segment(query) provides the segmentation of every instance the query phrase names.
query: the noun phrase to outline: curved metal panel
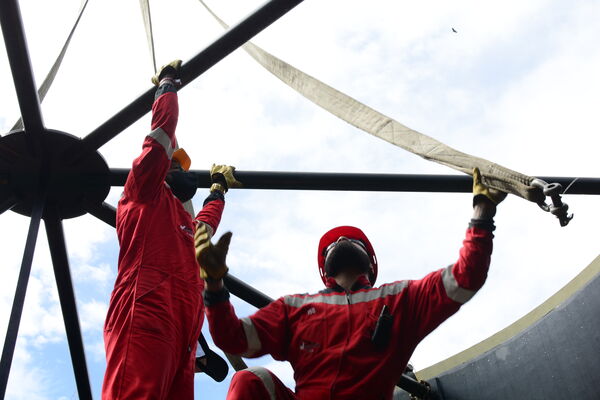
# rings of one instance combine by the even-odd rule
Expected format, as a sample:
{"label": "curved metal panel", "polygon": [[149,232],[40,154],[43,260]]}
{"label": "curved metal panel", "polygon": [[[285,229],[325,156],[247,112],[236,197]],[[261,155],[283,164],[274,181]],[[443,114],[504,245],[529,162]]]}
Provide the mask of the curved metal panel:
{"label": "curved metal panel", "polygon": [[476,346],[418,373],[419,378],[427,379],[444,400],[497,399],[542,399],[546,400],[572,398],[593,400],[600,398],[600,363],[598,359],[600,350],[600,256],[572,281],[543,304],[509,327]]}

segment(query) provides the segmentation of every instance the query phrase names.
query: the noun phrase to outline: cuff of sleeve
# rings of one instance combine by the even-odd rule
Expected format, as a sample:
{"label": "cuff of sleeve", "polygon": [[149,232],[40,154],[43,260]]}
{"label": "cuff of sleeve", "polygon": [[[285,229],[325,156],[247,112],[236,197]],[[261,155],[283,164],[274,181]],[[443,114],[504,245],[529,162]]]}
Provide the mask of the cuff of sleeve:
{"label": "cuff of sleeve", "polygon": [[470,223],[469,224],[469,228],[474,228],[474,227],[486,230],[490,232],[493,232],[496,228],[493,219],[471,219]]}
{"label": "cuff of sleeve", "polygon": [[225,202],[225,198],[224,193],[221,192],[217,190],[213,191],[210,192],[210,193],[204,201],[203,206],[204,206],[208,203],[215,200],[220,200],[224,202]]}
{"label": "cuff of sleeve", "polygon": [[207,307],[220,303],[228,301],[230,297],[229,291],[224,287],[221,290],[216,292],[212,291],[204,290],[204,305]]}
{"label": "cuff of sleeve", "polygon": [[177,90],[172,80],[161,80],[160,85],[156,91],[155,94],[155,100],[157,99],[163,94],[171,92],[177,93]]}

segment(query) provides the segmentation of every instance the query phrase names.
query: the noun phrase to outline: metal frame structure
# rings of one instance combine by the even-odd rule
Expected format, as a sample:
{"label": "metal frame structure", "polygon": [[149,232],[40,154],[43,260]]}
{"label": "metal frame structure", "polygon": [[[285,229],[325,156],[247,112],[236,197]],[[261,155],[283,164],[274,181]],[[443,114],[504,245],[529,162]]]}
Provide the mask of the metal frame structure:
{"label": "metal frame structure", "polygon": [[[89,213],[115,227],[115,208],[104,201],[111,186],[123,186],[129,170],[109,168],[97,150],[150,111],[155,89],[150,89],[82,139],[45,127],[30,60],[18,0],[1,0],[0,5],[0,21],[24,127],[22,131],[15,131],[0,137],[0,213],[10,210],[30,217],[30,223],[0,365],[0,398],[4,398],[17,337],[41,219],[44,219],[78,393],[80,399],[91,399],[92,395],[63,230],[62,220]],[[471,178],[467,176],[443,175],[399,175],[268,172],[237,171],[237,176],[244,184],[246,189],[340,190],[373,191],[471,192]],[[187,85],[258,33],[299,4],[303,0],[270,0],[245,19],[227,31],[183,66],[182,85]],[[271,299],[233,276],[228,276],[225,283],[233,294],[258,307],[268,304]],[[569,194],[600,194],[600,179],[585,178],[576,180],[569,190]],[[198,187],[210,187],[209,174],[205,171],[197,171]],[[541,177],[546,181],[558,182],[567,187],[575,178]],[[406,381],[414,386],[417,382]]]}

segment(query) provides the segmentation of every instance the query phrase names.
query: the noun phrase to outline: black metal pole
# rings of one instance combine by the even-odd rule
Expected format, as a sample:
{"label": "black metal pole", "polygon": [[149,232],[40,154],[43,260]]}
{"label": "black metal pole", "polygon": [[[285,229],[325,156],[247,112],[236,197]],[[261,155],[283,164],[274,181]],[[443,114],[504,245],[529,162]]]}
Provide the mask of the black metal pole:
{"label": "black metal pole", "polygon": [[428,399],[433,400],[434,398],[438,398],[436,393],[434,393],[425,385],[405,374],[402,374],[396,386],[397,386],[407,392],[419,399]]}
{"label": "black metal pole", "polygon": [[91,205],[87,205],[86,208],[87,212],[99,219],[103,221],[114,228],[116,227],[116,209],[111,205],[105,202],[104,201],[101,205],[97,206]]}
{"label": "black metal pole", "polygon": [[44,209],[44,196],[39,196],[33,208],[20,271],[19,275],[5,340],[2,355],[0,362],[0,399],[4,399],[18,333],[27,289],[40,223]]}
{"label": "black metal pole", "polygon": [[26,131],[32,138],[28,137],[29,143],[29,147],[34,151],[40,151],[41,142],[32,139],[33,136],[39,136],[44,128],[43,123],[40,104],[30,60],[19,6],[16,0],[2,0],[0,3],[0,20],[6,48],[23,121]]}
{"label": "black metal pole", "polygon": [[68,343],[77,386],[79,398],[85,400],[92,399],[92,395],[85,355],[82,337],[69,265],[62,223],[56,210],[47,210],[44,219],[54,270],[61,307],[66,330]]}
{"label": "black metal pole", "polygon": [[9,210],[17,204],[17,198],[12,195],[7,195],[7,196],[1,199],[0,202],[0,214],[4,213],[5,211]]}
{"label": "black metal pole", "polygon": [[[183,87],[195,79],[282,16],[303,1],[301,0],[271,0],[236,25],[232,27],[215,41],[182,66],[182,81]],[[83,141],[85,151],[82,153],[98,149],[144,115],[150,111],[154,98],[155,88],[151,88],[115,115],[86,136]]]}
{"label": "black metal pole", "polygon": [[230,274],[229,274],[224,277],[224,284],[228,290],[237,297],[258,308],[261,308],[267,305],[273,301],[273,299]]}
{"label": "black metal pole", "polygon": [[[352,191],[391,191],[414,192],[441,192],[468,193],[472,191],[472,178],[467,175],[400,174],[335,173],[278,172],[264,171],[235,171],[236,176],[243,184],[245,189],[276,189],[299,190],[329,190]],[[600,178],[548,177],[538,177],[548,183],[553,182],[560,183],[565,190],[572,183],[566,194],[575,194],[596,195],[600,194]],[[110,186],[123,186],[130,169],[110,169]],[[205,170],[193,170],[197,177],[198,187],[207,188],[211,186],[209,171]]]}

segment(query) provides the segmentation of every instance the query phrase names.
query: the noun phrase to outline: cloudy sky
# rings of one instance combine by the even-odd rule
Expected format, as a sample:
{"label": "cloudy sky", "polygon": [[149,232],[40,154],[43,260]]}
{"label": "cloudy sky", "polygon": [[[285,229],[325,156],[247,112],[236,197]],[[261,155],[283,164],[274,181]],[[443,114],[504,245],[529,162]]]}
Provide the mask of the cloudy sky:
{"label": "cloudy sky", "polygon": [[[600,3],[593,1],[403,1],[307,0],[256,37],[253,42],[300,69],[405,124],[458,149],[533,176],[599,177],[597,158],[599,143],[600,71]],[[360,226],[372,240],[380,262],[379,283],[419,277],[455,261],[471,214],[471,194],[381,193],[251,190],[233,190],[227,194],[227,205],[219,232],[234,232],[228,263],[233,274],[273,297],[291,293],[319,291],[322,286],[316,267],[316,246],[321,235],[332,226],[347,224]],[[352,127],[315,106],[277,80],[240,49],[180,91],[179,140],[193,159],[192,169],[208,169],[213,162],[235,165],[239,170],[455,174],[450,169],[426,161]],[[562,229],[555,218],[527,201],[511,196],[499,208],[493,259],[487,284],[463,309],[422,342],[411,359],[418,371],[481,341],[521,317],[573,278],[598,255],[596,197],[567,194],[564,198],[576,216],[569,226]],[[55,82],[42,107],[45,126],[83,137],[148,89],[153,72],[138,1],[90,1]],[[38,241],[7,397],[13,399],[75,399],[77,395],[43,226]],[[116,271],[118,248],[114,229],[88,215],[64,222],[93,392],[98,399],[104,370],[102,327]],[[223,32],[197,0],[172,0],[168,2],[151,1],[158,64],[177,58],[189,60]],[[20,1],[36,82],[42,83],[77,15],[81,0],[43,1]],[[0,284],[0,338],[4,337],[29,222],[27,218],[8,211],[0,216],[0,237],[3,275]],[[128,168],[150,126],[148,115],[99,150],[111,167]],[[6,134],[20,115],[5,51],[0,50],[0,133]],[[234,24],[263,3],[256,0],[223,0],[208,2],[227,23]],[[196,398],[224,398],[231,375],[220,385],[203,376],[196,376]],[[292,387],[291,368],[266,357],[248,363],[269,367]],[[235,299],[239,316],[252,314],[253,308]],[[106,200],[115,206],[122,188],[114,188]],[[208,191],[200,189],[194,200],[197,210]]]}

